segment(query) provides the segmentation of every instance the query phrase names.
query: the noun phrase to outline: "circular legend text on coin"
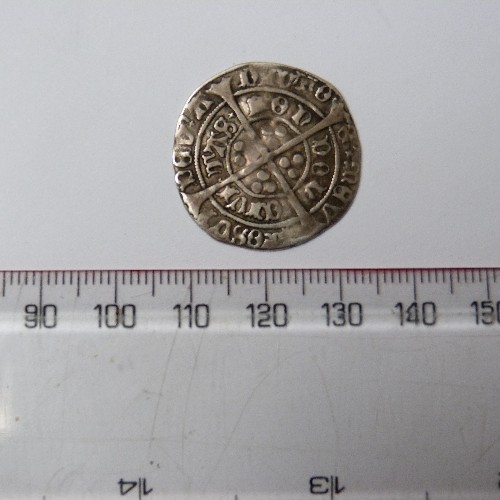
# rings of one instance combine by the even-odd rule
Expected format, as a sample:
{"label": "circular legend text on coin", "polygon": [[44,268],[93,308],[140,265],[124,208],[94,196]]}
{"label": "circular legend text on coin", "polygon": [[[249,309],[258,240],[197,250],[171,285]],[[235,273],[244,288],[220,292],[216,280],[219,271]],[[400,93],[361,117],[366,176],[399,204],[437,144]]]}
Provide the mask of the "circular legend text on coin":
{"label": "circular legend text on coin", "polygon": [[250,63],[232,68],[216,76],[193,93],[186,104],[178,121],[173,152],[175,180],[186,208],[198,224],[214,238],[223,242],[253,249],[279,249],[298,245],[319,234],[337,222],[349,208],[355,196],[360,178],[361,149],[356,128],[343,98],[334,86],[300,69],[278,64]]}

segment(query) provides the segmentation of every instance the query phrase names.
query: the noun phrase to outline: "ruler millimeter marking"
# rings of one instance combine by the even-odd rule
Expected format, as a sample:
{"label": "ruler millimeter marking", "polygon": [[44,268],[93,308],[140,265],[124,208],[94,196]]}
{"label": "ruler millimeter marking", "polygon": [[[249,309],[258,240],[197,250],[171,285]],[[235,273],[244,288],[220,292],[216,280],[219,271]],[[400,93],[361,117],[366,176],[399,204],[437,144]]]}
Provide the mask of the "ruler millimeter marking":
{"label": "ruler millimeter marking", "polygon": [[0,308],[0,484],[7,499],[36,494],[35,498],[135,498],[272,500],[395,498],[444,500],[497,498],[500,490],[500,399],[500,281],[498,268],[481,269],[423,269],[347,270],[331,269],[87,271],[0,271],[1,289]]}
{"label": "ruler millimeter marking", "polygon": [[101,329],[154,329],[160,325],[164,331],[180,328],[194,329],[203,328],[206,332],[249,331],[300,333],[305,330],[312,333],[352,331],[369,331],[370,327],[395,331],[415,328],[435,333],[465,330],[496,334],[500,325],[500,285],[498,268],[472,268],[468,269],[352,269],[180,270],[1,271],[0,311],[11,313],[9,322],[0,322],[0,328],[15,331],[37,328],[56,331],[75,327],[92,330],[96,325]]}
{"label": "ruler millimeter marking", "polygon": [[485,283],[488,288],[490,279],[496,284],[500,268],[410,268],[406,269],[242,269],[216,270],[199,269],[195,270],[66,270],[0,271],[2,278],[2,296],[5,296],[7,286],[20,285],[34,285],[42,279],[48,285],[74,286],[75,282],[83,281],[85,285],[110,285],[112,281],[130,285],[150,284],[154,296],[154,279],[159,280],[160,285],[165,281],[169,284],[185,284],[190,280],[197,285],[220,284],[227,283],[228,280],[236,285],[256,281],[267,280],[274,285],[279,284],[305,283],[314,284],[334,284],[342,279],[348,284],[362,282],[372,284],[373,280],[382,279],[383,284],[407,283],[415,281],[422,283],[450,283],[451,290],[453,281],[460,283]]}

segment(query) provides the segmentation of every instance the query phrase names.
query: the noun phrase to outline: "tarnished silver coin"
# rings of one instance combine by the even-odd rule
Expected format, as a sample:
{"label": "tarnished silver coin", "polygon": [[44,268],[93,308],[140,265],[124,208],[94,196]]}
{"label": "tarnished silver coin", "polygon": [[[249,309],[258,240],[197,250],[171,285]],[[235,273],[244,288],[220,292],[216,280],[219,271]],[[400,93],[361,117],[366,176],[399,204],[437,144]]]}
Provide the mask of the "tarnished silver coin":
{"label": "tarnished silver coin", "polygon": [[176,182],[185,206],[198,224],[213,237],[223,242],[254,249],[278,249],[298,245],[312,238],[337,222],[351,205],[359,183],[361,151],[357,132],[343,97],[332,85],[302,70],[280,64],[250,63],[234,67],[213,78],[194,92],[185,105],[177,125],[173,156]]}

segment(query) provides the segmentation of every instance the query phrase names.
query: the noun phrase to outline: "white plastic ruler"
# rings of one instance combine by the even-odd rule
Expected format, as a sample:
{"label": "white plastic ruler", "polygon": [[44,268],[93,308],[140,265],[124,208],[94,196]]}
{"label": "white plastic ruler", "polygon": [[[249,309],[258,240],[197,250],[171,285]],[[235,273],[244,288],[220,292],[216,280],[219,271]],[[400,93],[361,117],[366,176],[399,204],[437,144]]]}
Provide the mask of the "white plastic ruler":
{"label": "white plastic ruler", "polygon": [[0,498],[71,499],[306,499],[500,499],[500,269],[328,270],[72,271],[0,272]]}

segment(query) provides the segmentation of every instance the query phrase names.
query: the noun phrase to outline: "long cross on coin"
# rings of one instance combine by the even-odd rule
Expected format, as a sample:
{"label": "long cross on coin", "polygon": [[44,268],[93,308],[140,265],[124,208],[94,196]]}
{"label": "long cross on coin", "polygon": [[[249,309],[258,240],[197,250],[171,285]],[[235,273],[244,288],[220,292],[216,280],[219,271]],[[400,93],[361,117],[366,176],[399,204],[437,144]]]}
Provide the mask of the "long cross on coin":
{"label": "long cross on coin", "polygon": [[185,206],[198,225],[219,241],[249,248],[262,249],[285,248],[303,243],[339,221],[352,203],[359,183],[361,152],[357,131],[344,99],[334,86],[305,71],[281,64],[265,63],[248,63],[227,70],[203,85],[188,100],[179,120],[174,145],[174,159],[175,179]]}
{"label": "long cross on coin", "polygon": [[[202,204],[222,188],[227,185],[244,178],[266,164],[270,163],[272,159],[299,144],[323,129],[344,121],[343,105],[333,102],[329,113],[318,123],[274,150],[269,152],[263,143],[261,157],[218,183],[194,194],[180,193],[183,199],[195,217],[199,215]],[[258,141],[257,135],[236,102],[231,92],[228,80],[218,85],[214,85],[210,88],[209,92],[219,95],[232,108],[243,127]],[[302,223],[310,224],[312,219],[303,207],[293,191],[275,166],[272,170],[296,211]],[[314,221],[314,226],[318,224]]]}

